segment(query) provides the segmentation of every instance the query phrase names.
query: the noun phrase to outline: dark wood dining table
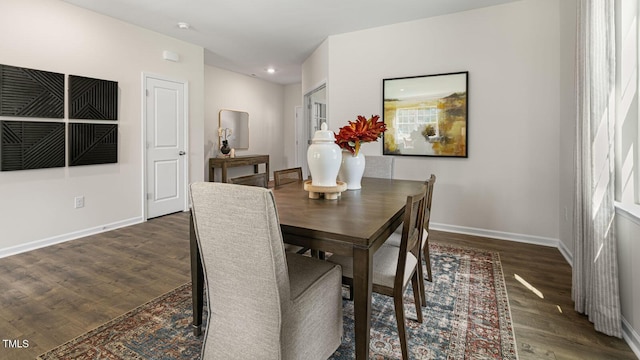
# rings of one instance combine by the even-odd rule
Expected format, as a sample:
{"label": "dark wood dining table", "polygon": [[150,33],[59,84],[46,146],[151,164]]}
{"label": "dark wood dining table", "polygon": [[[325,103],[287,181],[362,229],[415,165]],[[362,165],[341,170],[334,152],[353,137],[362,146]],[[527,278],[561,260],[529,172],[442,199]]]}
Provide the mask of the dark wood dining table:
{"label": "dark wood dining table", "polygon": [[[423,181],[368,178],[362,178],[362,189],[345,191],[337,200],[310,199],[301,182],[290,183],[272,189],[274,195],[284,242],[310,248],[314,250],[354,257],[354,294],[355,348],[356,359],[367,359],[369,354],[371,312],[373,255],[395,229],[401,224],[407,196],[419,192],[423,185]],[[193,323],[195,333],[199,334],[201,330],[203,298],[203,275],[193,226],[191,226],[191,263],[192,269],[194,318]]]}

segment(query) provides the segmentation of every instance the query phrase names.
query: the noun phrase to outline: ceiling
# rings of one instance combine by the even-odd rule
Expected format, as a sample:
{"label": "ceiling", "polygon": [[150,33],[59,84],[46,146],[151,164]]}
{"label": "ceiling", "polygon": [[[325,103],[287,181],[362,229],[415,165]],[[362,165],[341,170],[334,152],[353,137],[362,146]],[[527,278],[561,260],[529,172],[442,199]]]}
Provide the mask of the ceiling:
{"label": "ceiling", "polygon": [[[205,51],[205,64],[214,66],[281,84],[289,84],[301,82],[301,65],[308,57],[328,36],[343,33],[511,2],[516,0],[270,0],[63,0],[63,1],[203,47]],[[179,22],[189,23],[190,28],[185,30],[178,27]],[[266,71],[269,67],[276,69],[272,75]]]}

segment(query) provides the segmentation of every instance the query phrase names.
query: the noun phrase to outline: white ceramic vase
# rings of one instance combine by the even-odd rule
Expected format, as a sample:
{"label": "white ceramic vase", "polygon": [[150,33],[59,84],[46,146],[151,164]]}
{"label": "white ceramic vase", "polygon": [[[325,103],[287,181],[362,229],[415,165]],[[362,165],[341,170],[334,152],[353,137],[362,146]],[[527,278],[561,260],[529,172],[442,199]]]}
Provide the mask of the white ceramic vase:
{"label": "white ceramic vase", "polygon": [[355,156],[348,151],[343,149],[342,154],[342,161],[338,177],[339,179],[347,184],[347,190],[354,190],[361,189],[361,179],[362,179],[365,167],[365,156],[361,151]]}
{"label": "white ceramic vase", "polygon": [[335,142],[335,138],[332,131],[328,131],[326,123],[322,123],[321,130],[316,131],[307,152],[307,161],[311,174],[313,186],[327,186],[331,187],[337,185],[336,181],[338,173],[340,169],[342,158],[340,147]]}

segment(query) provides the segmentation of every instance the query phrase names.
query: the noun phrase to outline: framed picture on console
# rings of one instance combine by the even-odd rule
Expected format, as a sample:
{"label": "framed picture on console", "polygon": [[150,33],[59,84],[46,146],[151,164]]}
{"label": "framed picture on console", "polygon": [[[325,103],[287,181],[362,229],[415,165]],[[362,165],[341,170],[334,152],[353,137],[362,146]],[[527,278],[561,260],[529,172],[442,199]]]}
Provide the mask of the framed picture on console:
{"label": "framed picture on console", "polygon": [[467,146],[468,110],[468,72],[462,72],[395,78],[383,79],[383,120],[388,130],[383,135],[384,140],[383,155],[394,155],[468,158]]}

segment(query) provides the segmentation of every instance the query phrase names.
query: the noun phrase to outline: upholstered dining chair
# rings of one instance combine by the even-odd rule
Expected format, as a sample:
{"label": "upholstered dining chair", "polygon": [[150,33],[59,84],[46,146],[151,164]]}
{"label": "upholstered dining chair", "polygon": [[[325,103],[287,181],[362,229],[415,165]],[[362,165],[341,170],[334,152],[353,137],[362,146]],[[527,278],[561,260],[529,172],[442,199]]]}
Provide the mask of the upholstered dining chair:
{"label": "upholstered dining chair", "polygon": [[[426,186],[423,192],[408,196],[405,208],[400,247],[382,245],[375,253],[373,260],[373,292],[393,297],[398,330],[402,351],[403,359],[409,359],[408,354],[407,336],[403,303],[403,295],[410,281],[412,284],[417,317],[418,322],[423,323],[420,283],[424,280],[419,278],[418,270],[420,255],[420,242],[423,229],[423,222],[426,190]],[[349,256],[333,255],[327,260],[341,266],[343,271],[342,282],[349,286],[351,298],[353,298],[353,259]]]}
{"label": "upholstered dining chair", "polygon": [[303,180],[302,169],[301,167],[297,167],[293,168],[285,169],[274,171],[274,184],[276,187],[287,183]]}
{"label": "upholstered dining chair", "polygon": [[212,182],[190,184],[194,227],[203,267],[209,311],[201,359],[326,359],[333,354],[340,344],[343,331],[341,287],[341,270],[338,265],[305,256],[285,252],[273,193],[269,189]]}
{"label": "upholstered dining chair", "polygon": [[394,157],[390,156],[371,156],[367,155],[365,158],[365,168],[363,176],[366,177],[381,178],[392,179],[393,177]]}
{"label": "upholstered dining chair", "polygon": [[[266,188],[268,187],[267,174],[265,173],[260,173],[256,174],[248,175],[228,179],[229,183],[238,185],[255,186]],[[285,250],[288,252],[292,252],[300,254],[306,253],[310,249],[303,247],[299,246],[290,244],[285,244]]]}
{"label": "upholstered dining chair", "polygon": [[[436,180],[436,176],[433,174],[424,182],[427,187],[425,205],[425,210],[423,232],[421,243],[422,256],[426,262],[427,275],[426,279],[430,282],[432,281],[432,273],[429,248],[429,228],[432,205],[433,191]],[[385,245],[399,247],[401,242],[402,226],[399,226],[390,236],[385,243]],[[422,298],[422,306],[426,306],[426,287],[423,281],[421,285]],[[424,279],[421,265],[419,268],[419,276]]]}
{"label": "upholstered dining chair", "polygon": [[268,186],[268,179],[266,173],[260,173],[256,174],[249,175],[236,177],[228,179],[228,182],[233,184],[244,185],[255,186],[267,188]]}

